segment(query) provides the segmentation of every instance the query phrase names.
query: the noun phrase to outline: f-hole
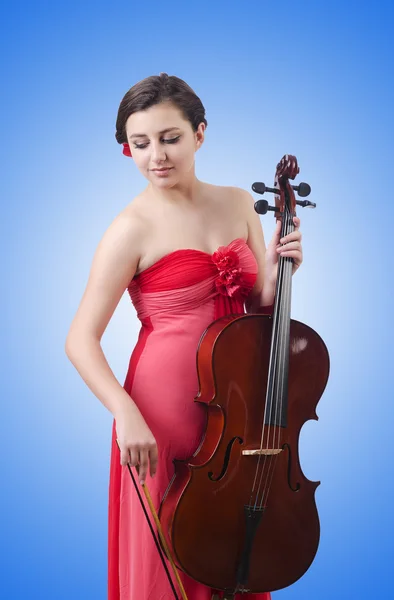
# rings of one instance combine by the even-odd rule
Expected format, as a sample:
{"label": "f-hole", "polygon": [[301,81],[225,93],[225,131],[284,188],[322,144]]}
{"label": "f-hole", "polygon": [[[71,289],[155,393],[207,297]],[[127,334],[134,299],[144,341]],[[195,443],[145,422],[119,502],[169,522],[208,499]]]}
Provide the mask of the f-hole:
{"label": "f-hole", "polygon": [[237,441],[241,444],[243,443],[243,439],[238,436],[236,436],[229,441],[225,454],[222,470],[218,476],[214,477],[213,471],[209,472],[208,471],[208,476],[211,481],[217,481],[221,480],[224,476],[227,470],[230,458],[231,450],[235,442]]}
{"label": "f-hole", "polygon": [[290,488],[293,492],[298,492],[300,488],[300,484],[301,483],[297,482],[295,487],[292,486],[291,481],[291,474],[292,458],[291,449],[289,444],[285,443],[282,447],[283,449],[287,448],[289,454],[288,461],[288,473],[287,471],[288,479],[288,484]]}

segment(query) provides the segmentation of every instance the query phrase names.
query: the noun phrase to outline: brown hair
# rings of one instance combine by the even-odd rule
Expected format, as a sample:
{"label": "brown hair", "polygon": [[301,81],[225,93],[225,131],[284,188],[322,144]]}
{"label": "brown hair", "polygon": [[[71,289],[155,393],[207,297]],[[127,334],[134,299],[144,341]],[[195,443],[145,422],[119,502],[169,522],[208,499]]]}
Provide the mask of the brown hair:
{"label": "brown hair", "polygon": [[118,144],[128,143],[125,128],[126,122],[129,116],[134,113],[141,110],[145,110],[152,106],[163,102],[170,101],[181,110],[185,117],[191,124],[195,132],[202,121],[207,126],[208,124],[205,118],[205,109],[200,99],[186,82],[175,76],[170,76],[166,73],[161,73],[157,76],[150,76],[142,80],[136,84],[126,93],[121,102],[118,111],[115,136]]}

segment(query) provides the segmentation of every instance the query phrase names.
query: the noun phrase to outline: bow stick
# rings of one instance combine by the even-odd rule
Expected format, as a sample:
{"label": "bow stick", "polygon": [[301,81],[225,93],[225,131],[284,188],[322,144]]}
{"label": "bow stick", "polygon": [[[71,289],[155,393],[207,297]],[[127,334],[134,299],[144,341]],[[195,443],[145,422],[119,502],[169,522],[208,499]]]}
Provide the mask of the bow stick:
{"label": "bow stick", "polygon": [[[171,566],[180,589],[182,600],[188,600],[185,590],[176,567],[164,536],[158,516],[152,501],[150,493],[145,482],[142,486],[153,518],[157,527],[158,532],[161,541],[169,559]],[[142,507],[155,543],[164,567],[176,600],[178,600],[175,588],[163,556],[163,553],[147,512],[129,463],[126,463]],[[120,450],[118,439],[116,440],[119,450]],[[138,474],[138,464],[136,467]]]}

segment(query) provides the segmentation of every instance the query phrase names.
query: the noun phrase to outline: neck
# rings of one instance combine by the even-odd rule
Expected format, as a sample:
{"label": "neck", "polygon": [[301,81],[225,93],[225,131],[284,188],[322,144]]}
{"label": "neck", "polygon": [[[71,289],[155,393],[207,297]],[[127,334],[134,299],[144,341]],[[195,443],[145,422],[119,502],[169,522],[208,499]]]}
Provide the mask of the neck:
{"label": "neck", "polygon": [[196,178],[193,168],[185,178],[168,188],[163,188],[154,185],[150,182],[145,190],[149,195],[149,196],[160,202],[171,205],[181,205],[186,206],[198,203],[201,198],[202,182]]}

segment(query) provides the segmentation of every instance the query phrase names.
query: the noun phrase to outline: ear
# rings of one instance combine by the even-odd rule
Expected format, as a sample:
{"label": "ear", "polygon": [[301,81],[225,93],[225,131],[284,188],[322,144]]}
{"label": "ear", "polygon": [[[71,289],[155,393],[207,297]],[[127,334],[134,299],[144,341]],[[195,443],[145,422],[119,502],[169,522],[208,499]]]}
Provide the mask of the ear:
{"label": "ear", "polygon": [[129,144],[125,143],[123,143],[123,153],[125,156],[132,157],[132,155]]}
{"label": "ear", "polygon": [[206,127],[204,123],[202,122],[201,122],[198,127],[197,131],[195,132],[196,140],[196,150],[199,149],[204,141],[204,132]]}

